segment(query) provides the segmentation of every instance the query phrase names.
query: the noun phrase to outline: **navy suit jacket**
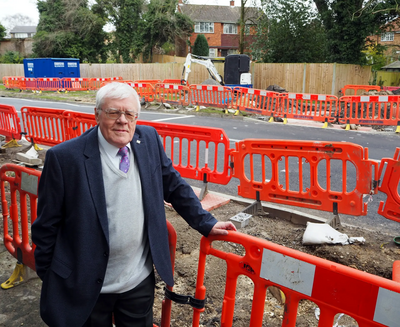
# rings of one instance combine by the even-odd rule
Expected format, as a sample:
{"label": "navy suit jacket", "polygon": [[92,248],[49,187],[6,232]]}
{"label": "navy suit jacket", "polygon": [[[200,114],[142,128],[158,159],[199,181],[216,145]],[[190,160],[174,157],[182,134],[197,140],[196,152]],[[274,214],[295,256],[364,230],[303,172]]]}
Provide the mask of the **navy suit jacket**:
{"label": "navy suit jacket", "polygon": [[[108,260],[109,246],[108,222],[98,138],[98,127],[94,127],[77,138],[58,145],[47,151],[44,168],[39,182],[37,219],[32,226],[32,241],[36,245],[35,256],[37,274],[43,281],[40,306],[42,319],[50,326],[55,327],[81,326],[88,318],[99,295],[105,275]],[[201,204],[191,188],[173,167],[171,161],[166,155],[156,130],[147,126],[137,126],[131,145],[138,166],[141,179],[144,211],[152,260],[161,278],[169,285],[173,286],[173,277],[169,251],[164,201],[171,203],[177,212],[194,228],[206,237],[217,221],[211,214],[201,208]]]}

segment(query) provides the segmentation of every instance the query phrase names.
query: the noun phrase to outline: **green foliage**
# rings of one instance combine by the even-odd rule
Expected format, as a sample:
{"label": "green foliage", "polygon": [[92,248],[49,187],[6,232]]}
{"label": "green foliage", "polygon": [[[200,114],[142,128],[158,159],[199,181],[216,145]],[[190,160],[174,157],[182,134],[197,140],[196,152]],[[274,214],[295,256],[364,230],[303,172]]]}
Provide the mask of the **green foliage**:
{"label": "green foliage", "polygon": [[151,62],[154,49],[159,49],[166,43],[174,44],[176,38],[181,38],[187,35],[193,31],[193,23],[189,17],[182,14],[176,10],[178,2],[177,0],[151,0],[147,7],[147,11],[143,14],[139,29],[139,37],[140,41],[136,45],[136,51],[143,53],[143,57]]}
{"label": "green foliage", "polygon": [[206,38],[203,34],[199,34],[196,38],[193,49],[193,54],[195,55],[204,56],[208,56],[209,54],[209,46]]}
{"label": "green foliage", "polygon": [[378,85],[382,86],[383,85],[383,81],[377,81],[377,74],[380,69],[387,64],[387,59],[384,53],[386,49],[386,47],[379,44],[371,44],[371,45],[367,47],[367,49],[363,51],[364,56],[365,54],[366,60],[366,64],[371,66],[372,76],[372,81],[370,81],[370,84],[374,85]]}
{"label": "green foliage", "polygon": [[384,54],[386,47],[379,44],[374,44],[363,50],[363,52],[366,57],[366,64],[371,66],[372,71],[374,72],[379,70],[384,66],[387,64],[387,59]]}
{"label": "green foliage", "polygon": [[384,10],[390,1],[385,1],[374,0],[368,1],[368,7],[363,7],[365,1],[331,0],[314,0],[322,19],[327,32],[327,38],[329,54],[327,60],[333,62],[355,64],[366,64],[366,57],[362,52],[365,48],[365,41],[368,36],[375,34],[384,23],[394,17],[390,11]]}
{"label": "green foliage", "polygon": [[257,26],[257,38],[251,47],[253,56],[260,61],[265,62],[282,62],[287,63],[310,62],[324,62],[327,54],[326,37],[324,29],[318,15],[312,8],[310,1],[282,0],[276,0],[265,3],[264,7],[266,14],[259,22]]}
{"label": "green foliage", "polygon": [[135,62],[135,55],[138,51],[134,50],[141,41],[138,32],[139,27],[143,11],[144,1],[142,0],[98,0],[97,2],[100,8],[103,8],[106,15],[108,15],[110,22],[114,25],[115,30],[112,34],[112,43],[109,45],[113,55],[117,62],[121,61],[126,63]]}
{"label": "green foliage", "polygon": [[1,23],[0,26],[0,42],[6,35],[6,29]]}
{"label": "green foliage", "polygon": [[163,54],[168,54],[174,51],[175,47],[175,45],[170,42],[165,42],[161,47],[161,48],[163,52]]}
{"label": "green foliage", "polygon": [[106,18],[103,11],[97,5],[93,5],[91,9],[88,8],[87,0],[73,0],[69,1],[57,0],[39,0],[37,4],[40,16],[37,32],[34,38],[33,50],[36,57],[57,57],[64,58],[69,57],[78,58],[83,62],[105,62],[107,57],[107,48],[105,44],[107,37],[107,33],[102,30],[106,22]]}
{"label": "green foliage", "polygon": [[3,63],[23,63],[23,61],[24,57],[17,51],[7,51],[4,55],[0,57],[0,62]]}

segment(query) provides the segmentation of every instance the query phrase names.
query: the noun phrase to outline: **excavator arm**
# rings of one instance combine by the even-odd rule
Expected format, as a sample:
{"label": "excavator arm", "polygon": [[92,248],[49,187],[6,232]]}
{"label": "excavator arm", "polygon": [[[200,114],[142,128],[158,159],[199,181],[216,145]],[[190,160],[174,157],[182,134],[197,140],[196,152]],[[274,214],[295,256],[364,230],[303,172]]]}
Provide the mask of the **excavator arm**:
{"label": "excavator arm", "polygon": [[186,58],[184,65],[184,67],[182,73],[181,84],[183,85],[187,85],[188,76],[191,71],[190,67],[192,63],[197,63],[206,67],[211,77],[216,81],[222,85],[224,85],[223,79],[222,77],[218,72],[214,65],[210,59],[199,56],[194,55],[190,53],[189,53]]}

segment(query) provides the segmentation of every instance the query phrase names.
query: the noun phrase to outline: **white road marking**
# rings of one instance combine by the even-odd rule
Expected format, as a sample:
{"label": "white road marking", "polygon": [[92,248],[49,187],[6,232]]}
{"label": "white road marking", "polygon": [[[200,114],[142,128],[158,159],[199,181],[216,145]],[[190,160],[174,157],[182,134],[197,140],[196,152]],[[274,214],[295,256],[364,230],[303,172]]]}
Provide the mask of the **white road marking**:
{"label": "white road marking", "polygon": [[152,120],[155,122],[167,121],[172,120],[181,119],[190,118],[194,117],[194,115],[191,115],[187,116],[183,116],[175,117],[167,118]]}

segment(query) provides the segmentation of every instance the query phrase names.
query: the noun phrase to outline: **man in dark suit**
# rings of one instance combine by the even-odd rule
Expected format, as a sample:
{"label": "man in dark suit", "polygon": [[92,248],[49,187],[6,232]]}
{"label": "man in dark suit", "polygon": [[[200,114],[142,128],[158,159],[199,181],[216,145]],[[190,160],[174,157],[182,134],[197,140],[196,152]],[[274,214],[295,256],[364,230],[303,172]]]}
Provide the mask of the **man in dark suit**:
{"label": "man in dark suit", "polygon": [[200,202],[190,187],[173,167],[171,161],[166,155],[157,132],[149,126],[135,126],[140,112],[139,96],[131,87],[122,83],[111,83],[100,89],[96,97],[95,117],[98,125],[77,138],[63,143],[48,150],[43,171],[39,185],[37,218],[32,227],[32,240],[36,246],[35,255],[37,273],[43,281],[40,306],[42,319],[51,327],[112,327],[112,315],[117,327],[152,326],[154,293],[154,265],[162,279],[170,286],[174,284],[169,252],[164,200],[171,203],[178,213],[194,228],[204,235],[226,234],[228,230],[236,230],[231,222],[219,222],[209,213],[202,209]]}

